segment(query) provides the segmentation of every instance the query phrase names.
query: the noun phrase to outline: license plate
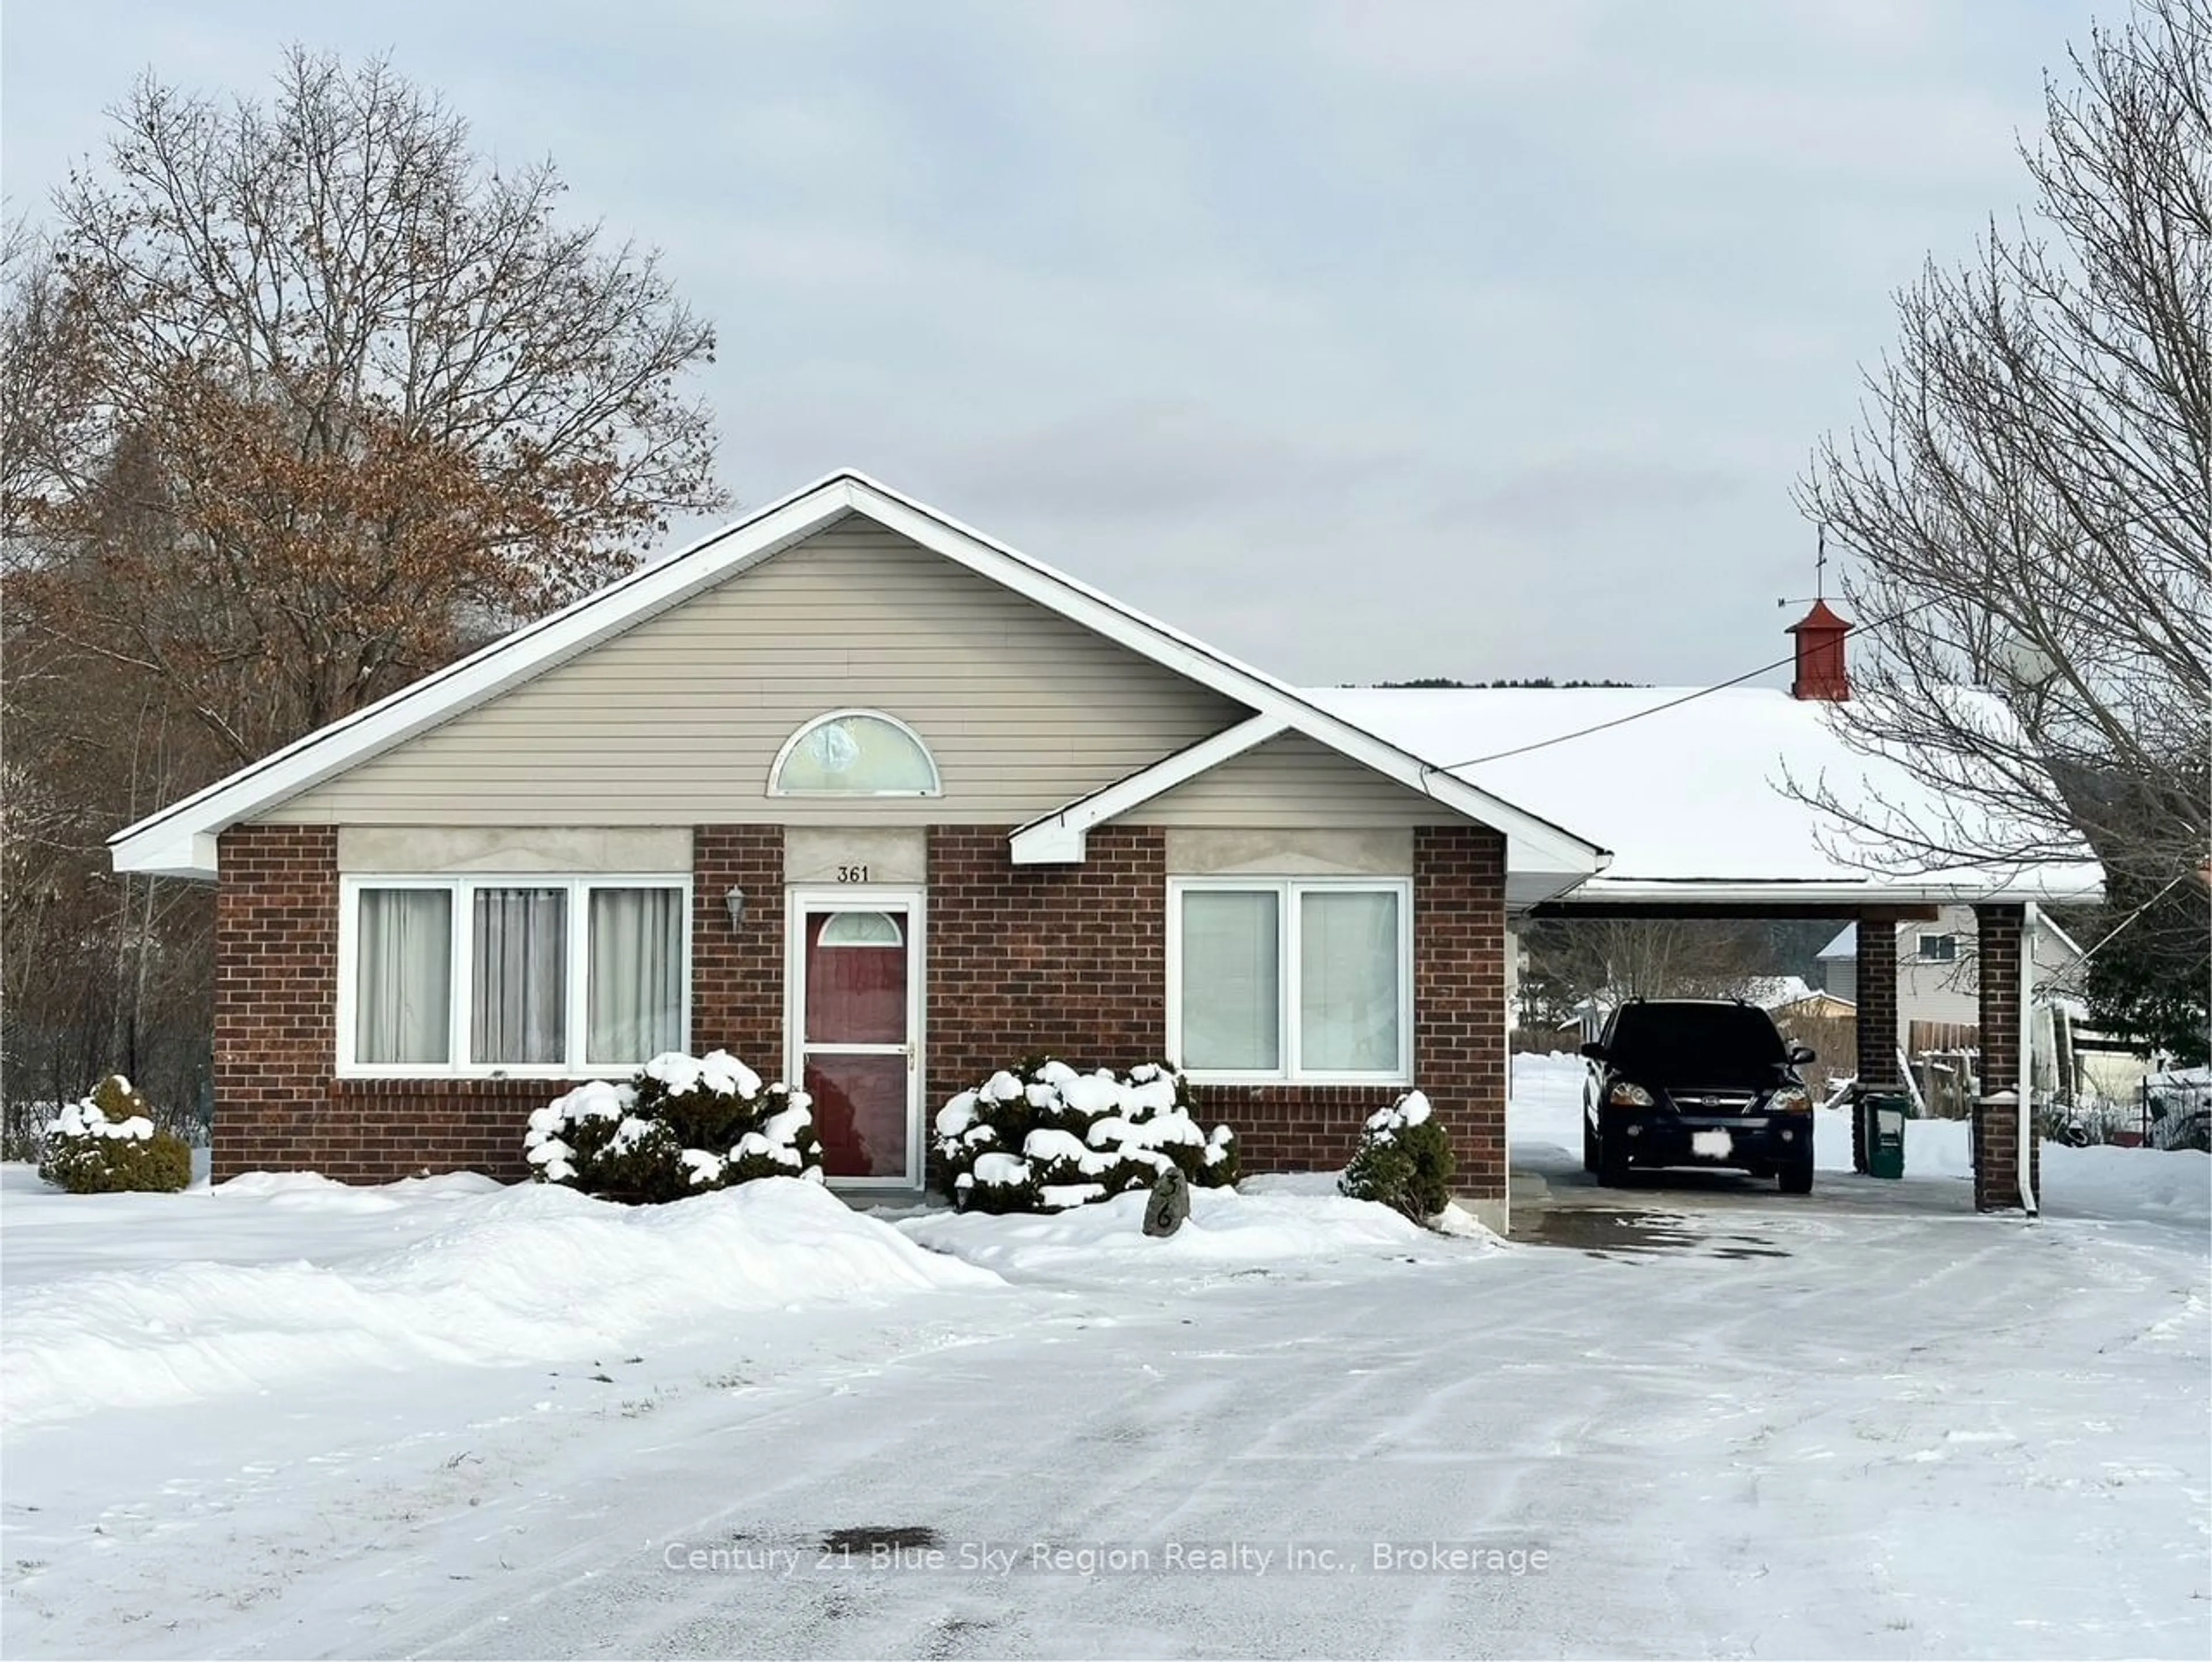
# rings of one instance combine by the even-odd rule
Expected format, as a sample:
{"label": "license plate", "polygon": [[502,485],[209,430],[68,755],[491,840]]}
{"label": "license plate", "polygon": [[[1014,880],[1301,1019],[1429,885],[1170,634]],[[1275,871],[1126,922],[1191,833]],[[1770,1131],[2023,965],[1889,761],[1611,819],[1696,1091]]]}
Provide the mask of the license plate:
{"label": "license plate", "polygon": [[1726,1159],[1733,1153],[1733,1140],[1730,1133],[1724,1131],[1703,1131],[1693,1133],[1692,1139],[1692,1156],[1702,1158]]}

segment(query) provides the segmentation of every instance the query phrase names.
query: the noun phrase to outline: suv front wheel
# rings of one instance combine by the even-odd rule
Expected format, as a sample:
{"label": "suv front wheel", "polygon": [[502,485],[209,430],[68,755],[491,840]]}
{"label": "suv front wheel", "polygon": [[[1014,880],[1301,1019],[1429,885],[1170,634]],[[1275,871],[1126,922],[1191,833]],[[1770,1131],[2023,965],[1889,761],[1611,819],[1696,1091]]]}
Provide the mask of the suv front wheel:
{"label": "suv front wheel", "polygon": [[1779,1191],[1784,1194],[1801,1195],[1810,1193],[1814,1186],[1814,1164],[1809,1153],[1804,1157],[1785,1163],[1778,1169]]}
{"label": "suv front wheel", "polygon": [[1598,1175],[1600,1183],[1606,1186],[1626,1186],[1631,1179],[1626,1137],[1624,1131],[1616,1127],[1601,1129],[1598,1139]]}

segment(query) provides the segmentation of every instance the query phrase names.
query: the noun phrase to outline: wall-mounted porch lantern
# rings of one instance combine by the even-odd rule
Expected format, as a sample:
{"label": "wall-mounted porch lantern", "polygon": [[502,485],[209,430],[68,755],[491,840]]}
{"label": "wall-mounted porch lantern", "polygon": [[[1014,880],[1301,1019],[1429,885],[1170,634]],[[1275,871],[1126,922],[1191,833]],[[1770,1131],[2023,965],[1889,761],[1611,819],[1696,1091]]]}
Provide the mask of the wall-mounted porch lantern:
{"label": "wall-mounted porch lantern", "polygon": [[726,907],[733,930],[742,927],[745,910],[746,896],[742,888],[733,886],[727,890],[724,897]]}

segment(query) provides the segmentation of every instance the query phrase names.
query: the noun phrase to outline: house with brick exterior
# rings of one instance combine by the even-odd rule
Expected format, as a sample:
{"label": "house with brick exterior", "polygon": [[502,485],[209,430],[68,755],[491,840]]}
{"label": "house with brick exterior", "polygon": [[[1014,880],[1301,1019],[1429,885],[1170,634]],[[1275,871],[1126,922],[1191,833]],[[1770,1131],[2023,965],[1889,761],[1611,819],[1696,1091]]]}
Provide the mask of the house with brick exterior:
{"label": "house with brick exterior", "polygon": [[[1187,1071],[1256,1171],[1340,1166],[1367,1115],[1418,1086],[1455,1139],[1463,1202],[1496,1223],[1505,1213],[1509,931],[1520,918],[1565,907],[1759,908],[1892,922],[1935,901],[1987,901],[2015,931],[2024,893],[1992,873],[1939,873],[1909,884],[1844,866],[1766,784],[1777,750],[1834,743],[1818,718],[1843,678],[1839,630],[1809,617],[1794,694],[1736,688],[1694,707],[1735,713],[1669,737],[1671,702],[1648,694],[1632,747],[1672,767],[1678,797],[1699,767],[1760,786],[1764,820],[1716,844],[1711,815],[1666,815],[1581,761],[1529,771],[1522,731],[1577,720],[1574,693],[1301,692],[861,475],[835,475],[302,739],[118,834],[117,868],[213,882],[217,892],[213,1175],[302,1168],[356,1182],[462,1168],[518,1179],[530,1110],[584,1079],[626,1077],[657,1052],[723,1048],[811,1092],[832,1180],[865,1192],[917,1189],[934,1107],[994,1071],[1042,1050],[1086,1066],[1168,1058]],[[1674,840],[1616,862],[1613,835],[1650,841],[1663,822]]]}
{"label": "house with brick exterior", "polygon": [[953,1092],[1036,1050],[1117,1066],[1166,1055],[1188,1071],[1256,1170],[1341,1164],[1364,1117],[1419,1083],[1455,1134],[1471,1197],[1503,1201],[1506,914],[1573,887],[1602,867],[1603,850],[1332,715],[1293,689],[870,480],[840,473],[286,748],[119,834],[117,865],[217,884],[214,1174],[301,1168],[359,1182],[459,1168],[519,1179],[527,1113],[577,1080],[626,1076],[658,1052],[722,1047],[812,1092],[832,1177],[859,1188],[912,1189],[923,1180],[927,1117]]}

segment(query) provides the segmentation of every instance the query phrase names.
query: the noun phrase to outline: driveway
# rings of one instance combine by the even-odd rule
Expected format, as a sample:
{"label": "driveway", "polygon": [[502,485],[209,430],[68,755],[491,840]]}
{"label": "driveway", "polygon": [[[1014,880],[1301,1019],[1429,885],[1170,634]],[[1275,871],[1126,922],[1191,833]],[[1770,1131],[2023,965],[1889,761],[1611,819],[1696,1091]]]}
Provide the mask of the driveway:
{"label": "driveway", "polygon": [[760,1311],[572,1367],[408,1368],[35,1428],[7,1447],[5,1650],[10,1656],[1393,1656],[1396,1655],[2191,1656],[2207,1653],[2211,1352],[2204,1156],[2050,1149],[2053,1215],[2036,1225],[1973,1216],[1940,1147],[1901,1185],[1825,1174],[1809,1198],[1730,1178],[1602,1192],[1528,1119],[1515,1131],[1549,1192],[1522,1245],[1392,1235],[1261,1264],[1149,1256],[1133,1227],[1106,1253],[1053,1240],[1096,1218],[977,1224],[1005,1283],[924,1289],[866,1310]]}

